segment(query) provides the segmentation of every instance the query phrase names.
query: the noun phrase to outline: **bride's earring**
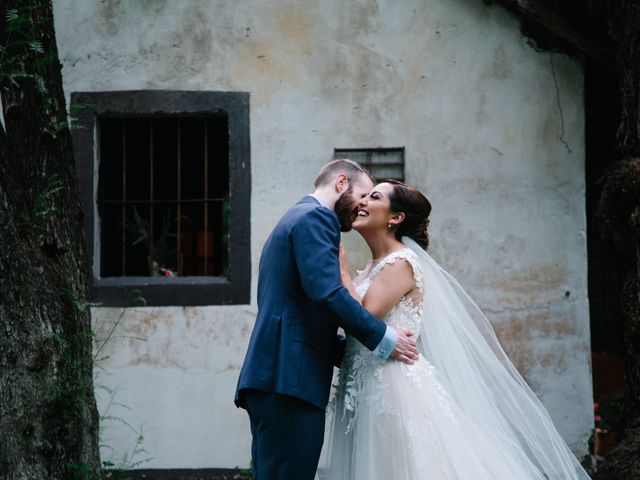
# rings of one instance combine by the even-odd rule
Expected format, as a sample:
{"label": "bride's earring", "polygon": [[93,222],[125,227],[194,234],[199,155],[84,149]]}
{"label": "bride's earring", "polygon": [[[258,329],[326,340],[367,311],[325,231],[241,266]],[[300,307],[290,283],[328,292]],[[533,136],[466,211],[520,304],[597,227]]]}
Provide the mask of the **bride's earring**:
{"label": "bride's earring", "polygon": [[388,225],[388,229],[391,229],[392,225],[389,223]]}

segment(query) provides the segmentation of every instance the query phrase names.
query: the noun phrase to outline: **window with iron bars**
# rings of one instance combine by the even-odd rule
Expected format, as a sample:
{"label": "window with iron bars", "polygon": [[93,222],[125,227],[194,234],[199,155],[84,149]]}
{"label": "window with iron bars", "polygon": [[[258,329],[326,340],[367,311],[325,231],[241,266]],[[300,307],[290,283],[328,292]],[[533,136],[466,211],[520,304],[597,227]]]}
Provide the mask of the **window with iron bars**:
{"label": "window with iron bars", "polygon": [[345,158],[356,162],[364,168],[379,182],[388,179],[394,179],[404,182],[405,177],[404,164],[404,147],[397,147],[393,148],[339,148],[334,149],[334,159]]}
{"label": "window with iron bars", "polygon": [[72,133],[81,194],[85,209],[86,244],[91,264],[91,301],[107,306],[127,305],[133,291],[143,297],[148,305],[196,305],[248,303],[250,294],[250,204],[249,94],[242,92],[118,91],[112,92],[82,92],[72,94],[71,102],[77,117]]}
{"label": "window with iron bars", "polygon": [[98,192],[98,211],[101,223],[100,252],[100,277],[162,275],[166,277],[203,275],[226,276],[227,270],[228,210],[229,206],[228,121],[225,113],[201,118],[187,117],[100,117],[98,133],[100,153]]}

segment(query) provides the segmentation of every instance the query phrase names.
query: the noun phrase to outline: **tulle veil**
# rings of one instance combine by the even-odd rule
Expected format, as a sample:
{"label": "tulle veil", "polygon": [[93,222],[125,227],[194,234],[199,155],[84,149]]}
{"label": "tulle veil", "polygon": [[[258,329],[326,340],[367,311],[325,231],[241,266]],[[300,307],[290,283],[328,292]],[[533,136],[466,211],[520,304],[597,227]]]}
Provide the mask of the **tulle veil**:
{"label": "tulle veil", "polygon": [[504,352],[489,322],[479,308],[454,278],[442,268],[429,254],[410,238],[403,236],[402,243],[417,255],[423,272],[424,286],[423,323],[418,343],[421,354],[439,370],[443,385],[468,418],[472,418],[485,433],[487,441],[495,446],[497,455],[505,460],[519,464],[519,470],[529,472],[531,479],[589,480],[589,476],[580,464],[556,429],[547,411]]}

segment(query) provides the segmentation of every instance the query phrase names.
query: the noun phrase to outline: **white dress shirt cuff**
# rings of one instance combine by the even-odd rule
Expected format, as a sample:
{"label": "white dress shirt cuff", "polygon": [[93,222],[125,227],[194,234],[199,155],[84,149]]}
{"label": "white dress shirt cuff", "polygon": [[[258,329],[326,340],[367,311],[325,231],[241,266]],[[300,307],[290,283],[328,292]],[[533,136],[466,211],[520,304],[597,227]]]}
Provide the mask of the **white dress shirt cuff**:
{"label": "white dress shirt cuff", "polygon": [[376,355],[384,359],[388,358],[394,349],[397,342],[397,332],[388,325],[384,336],[376,348],[373,352]]}

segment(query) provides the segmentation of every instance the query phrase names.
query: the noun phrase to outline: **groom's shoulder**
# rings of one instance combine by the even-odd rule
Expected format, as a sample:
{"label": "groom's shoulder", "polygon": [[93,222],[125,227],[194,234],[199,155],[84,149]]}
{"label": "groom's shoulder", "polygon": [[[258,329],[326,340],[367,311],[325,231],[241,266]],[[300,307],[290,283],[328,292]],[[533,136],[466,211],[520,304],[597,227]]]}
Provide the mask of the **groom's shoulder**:
{"label": "groom's shoulder", "polygon": [[304,197],[290,208],[283,217],[283,219],[288,219],[294,223],[317,220],[323,222],[328,221],[332,223],[338,221],[336,214],[328,208],[322,205],[314,198],[309,195]]}

